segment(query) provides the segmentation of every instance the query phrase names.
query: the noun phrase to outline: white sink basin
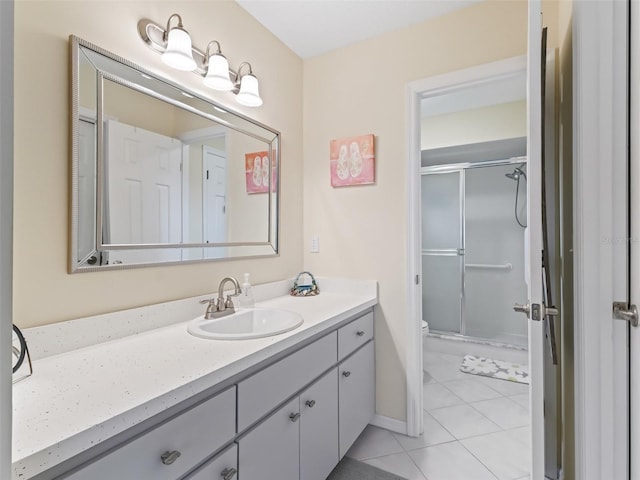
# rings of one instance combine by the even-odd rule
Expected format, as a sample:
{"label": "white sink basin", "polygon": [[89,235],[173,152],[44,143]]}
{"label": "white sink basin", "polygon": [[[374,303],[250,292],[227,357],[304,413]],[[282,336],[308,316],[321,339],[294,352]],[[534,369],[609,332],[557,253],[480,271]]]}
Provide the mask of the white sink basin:
{"label": "white sink basin", "polygon": [[233,314],[218,318],[206,320],[202,315],[188,324],[188,332],[195,336],[208,339],[223,340],[237,340],[261,338],[280,334],[295,329],[303,323],[303,317],[297,313],[285,310],[264,308],[254,308],[241,310]]}

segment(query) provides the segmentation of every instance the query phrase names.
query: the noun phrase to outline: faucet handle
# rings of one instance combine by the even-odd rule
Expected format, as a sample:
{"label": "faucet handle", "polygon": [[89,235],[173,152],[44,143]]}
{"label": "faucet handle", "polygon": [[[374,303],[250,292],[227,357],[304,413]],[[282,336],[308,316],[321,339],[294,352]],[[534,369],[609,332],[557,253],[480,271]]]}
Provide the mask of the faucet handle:
{"label": "faucet handle", "polygon": [[237,295],[227,295],[227,298],[225,304],[225,308],[229,308],[233,309],[234,307],[234,305],[231,297],[234,296],[239,296]]}
{"label": "faucet handle", "polygon": [[218,303],[215,298],[212,298],[208,299],[204,299],[199,301],[200,304],[206,304],[207,306],[204,317],[206,318],[204,319],[209,319],[213,318],[214,311],[215,312],[218,308]]}

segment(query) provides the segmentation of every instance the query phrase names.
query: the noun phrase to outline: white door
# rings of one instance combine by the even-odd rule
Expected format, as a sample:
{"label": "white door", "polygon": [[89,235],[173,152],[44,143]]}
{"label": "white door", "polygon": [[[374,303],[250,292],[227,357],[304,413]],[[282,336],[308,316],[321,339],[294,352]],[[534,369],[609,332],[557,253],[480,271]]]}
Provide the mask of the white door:
{"label": "white door", "polygon": [[[203,161],[203,242],[208,243],[227,243],[227,221],[226,188],[227,180],[226,163],[226,153],[204,144],[202,153]],[[205,249],[204,258],[214,258],[225,256],[223,249],[218,248],[214,251]]]}
{"label": "white door", "polygon": [[541,120],[542,116],[541,45],[542,25],[540,0],[529,0],[527,75],[527,108],[528,124],[527,147],[528,162],[527,209],[528,227],[526,231],[525,269],[528,288],[527,306],[529,310],[528,331],[528,344],[530,379],[531,452],[531,480],[543,480],[545,471],[544,446],[544,331],[543,275],[541,261],[542,253],[541,176],[542,133]]}
{"label": "white door", "polygon": [[[108,244],[139,244],[180,243],[182,238],[182,177],[181,173],[182,155],[182,143],[178,140],[115,121],[109,121],[107,127],[108,188],[109,202],[106,222],[108,226]],[[180,260],[180,251],[173,249],[159,249],[140,251],[116,251],[110,255],[110,262],[119,261],[123,263]]]}
{"label": "white door", "polygon": [[[630,205],[631,233],[630,252],[631,256],[630,273],[630,300],[633,305],[640,306],[640,246],[638,242],[640,235],[640,137],[639,133],[640,123],[640,1],[631,1],[630,53],[631,57],[630,62],[630,133]],[[630,463],[632,480],[640,480],[640,416],[638,408],[640,397],[640,328],[630,328],[630,356],[629,360],[630,372],[630,428]]]}

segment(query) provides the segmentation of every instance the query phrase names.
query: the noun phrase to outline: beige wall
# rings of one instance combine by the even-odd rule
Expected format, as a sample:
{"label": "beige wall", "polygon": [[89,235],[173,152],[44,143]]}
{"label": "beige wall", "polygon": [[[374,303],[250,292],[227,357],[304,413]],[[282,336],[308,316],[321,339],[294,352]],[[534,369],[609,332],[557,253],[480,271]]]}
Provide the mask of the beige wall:
{"label": "beige wall", "polygon": [[[23,328],[215,291],[222,276],[230,274],[241,278],[242,272],[251,272],[255,284],[294,276],[303,266],[301,227],[302,210],[302,61],[232,1],[199,2],[163,1],[89,1],[17,0],[15,7],[15,201],[14,252],[14,322]],[[248,115],[282,132],[282,204],[281,255],[276,258],[232,261],[71,275],[67,273],[69,232],[69,58],[68,37],[72,33]],[[180,12],[196,46],[204,47],[212,39],[218,39],[234,67],[242,61],[250,61],[259,80],[265,104],[259,109],[240,107],[229,93],[213,92],[202,87],[197,75],[170,70],[138,37],[137,21],[146,17],[162,24],[173,12]]]}
{"label": "beige wall", "polygon": [[421,150],[499,140],[510,138],[523,137],[527,136],[526,121],[526,100],[522,100],[463,111],[422,118],[421,133]]}
{"label": "beige wall", "polygon": [[[454,13],[308,60],[304,67],[304,244],[306,248],[312,233],[320,234],[320,253],[312,254],[305,249],[305,267],[318,274],[378,279],[380,303],[376,310],[377,412],[404,421],[406,413],[405,357],[407,272],[406,265],[406,201],[405,197],[406,119],[406,90],[408,82],[472,66],[526,54],[527,5],[525,1],[495,1],[481,3]],[[332,139],[374,132],[376,139],[376,185],[332,189],[329,179],[329,141]]]}

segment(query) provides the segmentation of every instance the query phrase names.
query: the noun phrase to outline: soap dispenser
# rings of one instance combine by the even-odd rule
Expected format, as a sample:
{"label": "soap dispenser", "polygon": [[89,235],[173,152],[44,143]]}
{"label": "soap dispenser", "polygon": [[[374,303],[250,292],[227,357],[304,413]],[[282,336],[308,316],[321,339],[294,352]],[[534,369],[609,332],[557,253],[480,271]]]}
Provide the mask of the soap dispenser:
{"label": "soap dispenser", "polygon": [[239,308],[252,308],[255,306],[255,302],[253,294],[252,286],[249,279],[250,275],[248,272],[244,274],[243,282],[241,285],[241,293],[239,299]]}

